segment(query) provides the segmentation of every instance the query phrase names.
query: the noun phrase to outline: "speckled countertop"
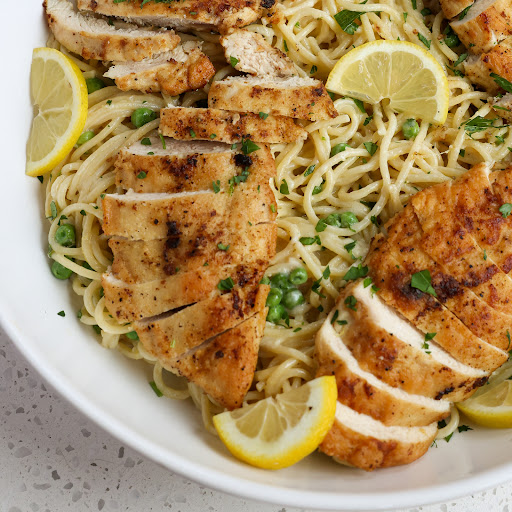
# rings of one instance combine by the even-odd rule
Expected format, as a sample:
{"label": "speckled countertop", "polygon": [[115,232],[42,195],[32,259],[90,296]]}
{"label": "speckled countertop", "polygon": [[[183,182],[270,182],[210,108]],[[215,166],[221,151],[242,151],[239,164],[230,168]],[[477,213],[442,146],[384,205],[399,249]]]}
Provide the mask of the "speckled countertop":
{"label": "speckled countertop", "polygon": [[[222,512],[292,512],[296,510],[244,500],[200,486],[169,471],[127,447],[97,426],[49,387],[18,351],[0,327],[0,512],[57,512],[70,510],[77,511],[129,511],[146,512],[153,511],[200,512],[217,511]],[[444,504],[412,509],[413,512],[512,512],[512,483],[489,491]]]}

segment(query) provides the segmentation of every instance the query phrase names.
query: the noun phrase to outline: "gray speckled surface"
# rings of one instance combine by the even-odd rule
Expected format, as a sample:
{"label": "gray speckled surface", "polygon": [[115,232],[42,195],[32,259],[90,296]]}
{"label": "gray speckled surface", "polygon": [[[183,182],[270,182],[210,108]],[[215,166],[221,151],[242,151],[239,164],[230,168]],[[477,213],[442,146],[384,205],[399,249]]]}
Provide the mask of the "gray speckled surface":
{"label": "gray speckled surface", "polygon": [[[36,371],[29,365],[0,328],[0,512],[8,512],[107,511],[130,511],[223,512],[292,512],[296,510],[244,500],[200,486],[169,471],[134,451],[102,430],[46,385]],[[444,504],[413,509],[409,512],[512,512],[512,483],[483,493]]]}

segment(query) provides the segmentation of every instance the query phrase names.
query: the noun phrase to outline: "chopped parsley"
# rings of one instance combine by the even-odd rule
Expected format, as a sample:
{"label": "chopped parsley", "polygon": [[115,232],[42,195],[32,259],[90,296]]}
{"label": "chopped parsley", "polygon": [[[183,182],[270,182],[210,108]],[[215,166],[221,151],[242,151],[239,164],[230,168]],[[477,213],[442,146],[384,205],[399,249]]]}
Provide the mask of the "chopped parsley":
{"label": "chopped parsley", "polygon": [[[368,274],[368,266],[362,266],[361,262],[356,268],[356,266],[352,266],[347,272],[344,276],[343,279],[346,281],[355,280],[364,277]],[[371,284],[371,280],[370,278],[370,282]]]}
{"label": "chopped parsley", "polygon": [[490,75],[498,85],[506,91],[510,93],[512,93],[512,83],[499,75],[495,73],[491,73]]}
{"label": "chopped parsley", "polygon": [[221,189],[220,186],[220,180],[215,181],[217,182],[213,181],[212,182],[212,186],[214,193],[219,193]]}
{"label": "chopped parsley", "polygon": [[152,145],[151,140],[147,137],[146,137],[142,139],[141,142],[142,145]]}
{"label": "chopped parsley", "polygon": [[366,114],[366,112],[363,101],[362,101],[358,99],[352,98],[354,102],[358,108],[361,112],[362,113]]}
{"label": "chopped parsley", "polygon": [[315,244],[321,245],[321,241],[319,236],[317,235],[314,237],[301,237],[299,240],[302,244],[306,246]]}
{"label": "chopped parsley", "polygon": [[218,249],[224,251],[228,251],[230,247],[230,245],[225,245],[221,243],[218,243],[217,245]]}
{"label": "chopped parsley", "polygon": [[[338,24],[342,30],[348,34],[353,35],[357,30],[360,26],[355,22],[361,18],[359,17],[365,13],[363,12],[346,10],[342,10],[333,16],[335,20]],[[368,0],[365,0],[363,4]]]}
{"label": "chopped parsley", "polygon": [[245,156],[251,153],[260,149],[260,147],[249,139],[244,139],[242,142],[241,146],[241,150]]}
{"label": "chopped parsley", "polygon": [[373,156],[376,152],[378,148],[378,146],[376,143],[372,142],[364,142],[363,144],[366,149],[371,156]]}
{"label": "chopped parsley", "polygon": [[163,394],[157,386],[155,382],[154,381],[150,381],[149,384],[153,390],[157,397],[162,397],[163,395]]}
{"label": "chopped parsley", "polygon": [[137,178],[140,179],[145,179],[147,177],[147,173],[145,171],[141,171],[137,174]]}
{"label": "chopped parsley", "polygon": [[58,213],[56,203],[53,201],[51,201],[50,206],[50,210],[51,214],[49,218],[52,220],[54,220],[57,216]]}
{"label": "chopped parsley", "polygon": [[315,74],[318,70],[317,66],[315,65],[314,65],[311,67],[310,74],[311,75]]}
{"label": "chopped parsley", "polygon": [[264,112],[259,112],[259,117],[264,120],[269,116],[269,114]]}
{"label": "chopped parsley", "polygon": [[433,332],[435,333],[426,333],[424,338],[426,342],[431,340],[435,337],[437,333]]}
{"label": "chopped parsley", "polygon": [[353,252],[352,252],[356,245],[356,241],[354,241],[350,243],[345,245],[344,247],[345,249],[348,253],[354,260],[357,259],[353,254]]}
{"label": "chopped parsley", "polygon": [[356,304],[357,304],[357,300],[354,296],[350,295],[345,298],[344,303],[347,308],[353,310],[353,311],[357,311]]}
{"label": "chopped parsley", "polygon": [[61,310],[63,311],[58,312],[57,314],[62,317],[65,317],[65,311]]}
{"label": "chopped parsley", "polygon": [[219,281],[217,288],[222,291],[228,291],[234,288],[234,283],[231,277],[227,278]]}
{"label": "chopped parsley", "polygon": [[461,12],[459,16],[459,20],[461,20],[465,18],[468,13],[468,12],[472,6],[473,5],[470,5]]}
{"label": "chopped parsley", "polygon": [[431,47],[431,41],[429,40],[424,36],[420,33],[418,33],[418,38],[429,50]]}
{"label": "chopped parsley", "polygon": [[306,177],[313,173],[316,166],[316,164],[312,164],[314,165],[309,166],[304,173],[304,177]]}
{"label": "chopped parsley", "polygon": [[342,152],[344,152],[349,145],[346,143],[339,143],[332,147],[331,151],[330,152],[330,158]]}
{"label": "chopped parsley", "polygon": [[456,67],[466,60],[467,56],[468,58],[468,53],[462,53],[459,58],[453,63],[453,66]]}
{"label": "chopped parsley", "polygon": [[280,193],[284,195],[290,194],[289,193],[289,188],[287,183],[285,179],[283,179],[282,183],[280,186]]}
{"label": "chopped parsley", "polygon": [[190,129],[189,132],[191,137],[194,138],[196,137],[196,134],[194,130],[192,129]]}
{"label": "chopped parsley", "polygon": [[166,143],[163,135],[161,134],[159,134],[159,138],[160,138],[162,145],[162,147],[165,151],[166,149]]}
{"label": "chopped parsley", "polygon": [[238,59],[232,56],[230,56],[230,62],[231,66],[235,68],[239,61]]}
{"label": "chopped parsley", "polygon": [[423,292],[431,295],[437,298],[437,294],[431,284],[431,275],[428,269],[416,273],[412,275],[411,283],[411,287],[418,289]]}
{"label": "chopped parsley", "polygon": [[512,212],[512,204],[508,203],[506,203],[501,206],[500,205],[499,211],[502,215],[503,218],[507,218]]}

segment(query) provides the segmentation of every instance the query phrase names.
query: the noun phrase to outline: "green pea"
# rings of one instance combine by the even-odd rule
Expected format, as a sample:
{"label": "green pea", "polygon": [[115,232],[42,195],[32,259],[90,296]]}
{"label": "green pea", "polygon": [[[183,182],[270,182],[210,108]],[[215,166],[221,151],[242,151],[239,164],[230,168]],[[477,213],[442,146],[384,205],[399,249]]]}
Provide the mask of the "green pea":
{"label": "green pea", "polygon": [[291,272],[289,278],[290,283],[294,285],[299,285],[304,283],[307,281],[308,277],[307,271],[302,267],[298,267]]}
{"label": "green pea", "polygon": [[51,267],[51,271],[54,276],[58,279],[62,280],[66,280],[70,278],[73,272],[69,269],[65,267],[58,262],[54,261]]}
{"label": "green pea", "polygon": [[126,337],[131,340],[135,340],[133,341],[139,340],[139,337],[136,331],[132,331],[127,333],[126,332]]}
{"label": "green pea", "polygon": [[458,46],[461,44],[460,40],[457,35],[449,25],[448,25],[447,29],[444,31],[445,35],[445,40],[444,38],[445,43],[449,48],[453,48]]}
{"label": "green pea", "polygon": [[271,288],[267,297],[266,304],[268,306],[277,306],[281,301],[283,297],[283,293],[282,289],[278,288]]}
{"label": "green pea", "polygon": [[55,240],[61,245],[65,247],[73,247],[76,242],[76,234],[74,226],[70,224],[64,224],[59,226],[55,234]]}
{"label": "green pea", "polygon": [[272,288],[279,288],[282,290],[287,290],[292,287],[292,286],[288,279],[288,275],[283,273],[273,275],[270,280]]}
{"label": "green pea", "polygon": [[343,228],[350,228],[352,224],[357,223],[358,219],[354,213],[350,212],[342,212],[339,217],[340,221],[340,227]]}
{"label": "green pea", "polygon": [[286,317],[286,312],[285,308],[281,305],[279,304],[280,305],[272,306],[270,307],[267,316],[267,321],[274,323],[278,323],[281,319]]}
{"label": "green pea", "polygon": [[100,78],[94,77],[92,78],[87,78],[86,80],[86,84],[88,92],[88,94],[90,94],[107,86],[105,84]]}
{"label": "green pea", "polygon": [[420,128],[416,120],[414,119],[409,119],[403,123],[402,128],[403,135],[404,135],[406,139],[413,139],[419,134]]}
{"label": "green pea", "polygon": [[301,291],[297,289],[291,289],[286,292],[283,297],[282,303],[286,308],[291,309],[295,307],[304,303],[305,299]]}
{"label": "green pea", "polygon": [[157,118],[157,114],[152,110],[148,108],[138,108],[133,112],[131,117],[131,121],[136,128],[138,128]]}
{"label": "green pea", "polygon": [[93,130],[89,130],[84,132],[83,132],[78,139],[76,145],[80,146],[87,142],[93,138],[95,134]]}

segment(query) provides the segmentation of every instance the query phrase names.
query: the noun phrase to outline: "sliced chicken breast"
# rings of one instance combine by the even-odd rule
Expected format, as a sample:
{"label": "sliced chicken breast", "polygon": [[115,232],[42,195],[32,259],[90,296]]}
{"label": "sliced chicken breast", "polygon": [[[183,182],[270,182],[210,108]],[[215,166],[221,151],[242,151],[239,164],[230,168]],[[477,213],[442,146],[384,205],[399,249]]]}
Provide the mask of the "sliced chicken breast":
{"label": "sliced chicken breast", "polygon": [[338,388],[338,400],[345,405],[363,414],[367,414],[386,425],[415,426],[422,426],[446,417],[449,413],[450,404],[446,401],[436,400],[419,395],[410,394],[398,388],[392,387],[380,380],[372,374],[362,370],[331,324],[333,312],[332,311],[318,332],[315,340],[316,346],[316,354],[319,367],[316,376],[329,375],[335,375]]}
{"label": "sliced chicken breast", "polygon": [[[423,247],[437,261],[443,261],[446,268],[455,276],[459,276],[463,285],[469,288],[483,300],[495,309],[508,315],[512,315],[512,279],[505,274],[494,259],[497,246],[491,241],[498,241],[502,226],[507,223],[499,211],[489,183],[488,170],[484,165],[472,170],[455,182],[433,187],[423,191],[411,199],[411,203],[425,233]],[[453,222],[446,222],[446,218],[453,219]]]}
{"label": "sliced chicken breast", "polygon": [[447,19],[451,19],[459,15],[467,8],[474,4],[474,0],[440,0],[441,7]]}
{"label": "sliced chicken breast", "polygon": [[135,322],[134,327],[146,351],[161,362],[164,367],[168,369],[174,368],[174,362],[206,341],[224,332],[237,326],[255,314],[265,309],[265,302],[270,288],[265,285],[258,286],[258,283],[248,283],[246,286],[221,295],[217,294],[190,306],[155,317]]}
{"label": "sliced chicken breast", "polygon": [[207,30],[216,29],[222,32],[228,31],[230,28],[248,25],[261,18],[274,4],[276,0],[210,0],[206,3],[202,0],[182,0],[174,2],[148,2],[143,4],[141,0],[118,2],[110,0],[77,0],[78,9],[89,11],[108,16],[114,16],[129,20],[136,23],[177,28],[184,31],[192,29],[199,30]]}
{"label": "sliced chicken breast", "polygon": [[472,82],[483,87],[489,94],[496,94],[502,89],[490,74],[496,74],[509,81],[512,81],[512,38],[509,38],[495,45],[489,52],[476,56],[469,57],[464,63],[465,73]]}
{"label": "sliced chicken breast", "polygon": [[459,319],[431,295],[423,292],[411,286],[412,275],[389,255],[385,239],[381,234],[373,240],[367,260],[370,270],[370,275],[379,290],[378,294],[382,300],[412,323],[419,330],[424,334],[436,332],[435,341],[453,357],[462,363],[487,372],[492,372],[507,360],[508,354],[473,335]]}
{"label": "sliced chicken breast", "polygon": [[287,143],[307,139],[307,133],[302,127],[296,124],[292,118],[288,117],[268,115],[264,113],[240,113],[214,108],[194,108],[174,107],[161,110],[159,131],[164,135],[181,140],[205,140],[229,143],[236,143],[241,142],[245,139],[249,139],[255,142],[272,143]]}
{"label": "sliced chicken breast", "polygon": [[451,22],[452,27],[459,37],[462,43],[472,52],[476,54],[486,53],[492,50],[495,45],[512,34],[512,6],[509,0],[476,0],[463,18]]}
{"label": "sliced chicken breast", "polygon": [[144,241],[136,241],[113,236],[108,242],[113,254],[112,273],[121,280],[127,283],[134,283],[164,279],[177,273],[176,268],[180,272],[201,271],[209,265],[222,266],[247,263],[256,260],[269,261],[276,254],[277,228],[275,223],[245,226],[239,230],[222,229],[216,230],[205,229],[192,239],[182,237]]}
{"label": "sliced chicken breast", "polygon": [[218,266],[210,265],[200,271],[180,272],[161,280],[147,281],[142,283],[130,284],[116,278],[111,272],[107,272],[102,275],[102,285],[104,290],[105,304],[110,314],[120,322],[129,322],[159,315],[174,309],[204,300],[213,295],[219,293],[219,287],[228,289],[237,286],[242,287],[249,283],[260,281],[268,265],[268,261],[255,261],[245,265]]}
{"label": "sliced chicken breast", "polygon": [[233,195],[221,192],[217,194],[212,191],[186,192],[175,194],[141,194],[129,193],[121,195],[109,194],[103,199],[103,230],[106,235],[114,235],[134,240],[147,240],[173,238],[178,246],[180,238],[193,239],[206,231],[211,232],[221,229],[241,229],[251,224],[254,225],[271,222],[276,218],[275,198],[269,185],[261,185],[258,193],[256,187],[249,188],[238,184]]}
{"label": "sliced chicken breast", "polygon": [[239,71],[253,75],[258,76],[280,77],[293,76],[298,74],[293,63],[285,53],[267,43],[264,37],[258,33],[242,29],[235,29],[229,35],[225,35],[220,38],[220,43],[223,47],[227,62],[232,64]]}
{"label": "sliced chicken breast", "polygon": [[67,0],[45,0],[43,4],[45,9],[48,25],[57,40],[70,51],[79,55],[86,59],[121,61],[140,61],[163,52],[171,51],[179,45],[180,39],[172,30],[161,29],[154,31],[141,29],[135,26],[130,26],[120,29],[110,25],[105,20],[86,16],[76,13],[71,2]]}
{"label": "sliced chicken breast", "polygon": [[338,117],[338,113],[322,82],[311,78],[290,77],[286,78],[254,77],[236,76],[238,77],[229,77],[221,81],[214,81],[210,88],[208,96],[208,104],[210,108],[229,110],[240,112],[264,113],[279,116],[285,116],[313,121]]}
{"label": "sliced chicken breast", "polygon": [[252,383],[258,358],[259,343],[263,335],[267,311],[267,307],[241,324],[207,341],[192,352],[181,357],[173,363],[173,369],[180,374],[200,387],[218,403],[228,409],[234,409],[241,406],[244,398]]}
{"label": "sliced chicken breast", "polygon": [[[387,228],[388,234],[386,250],[400,267],[412,275],[425,270],[430,272],[433,287],[437,295],[437,299],[459,318],[462,322],[475,336],[500,349],[507,350],[509,342],[505,333],[512,328],[512,314],[501,312],[503,308],[494,308],[496,293],[495,286],[491,283],[493,273],[489,266],[480,271],[479,266],[480,262],[487,263],[482,258],[474,260],[468,251],[464,251],[458,242],[464,238],[459,229],[449,238],[443,238],[447,234],[442,230],[449,225],[444,214],[440,216],[441,226],[438,226],[428,234],[424,233],[411,205],[407,207],[392,220]],[[467,271],[460,272],[460,265],[451,265],[450,262],[457,259],[461,252],[465,253],[464,260],[468,266]],[[508,288],[512,294],[511,281],[499,272]],[[433,260],[422,248],[435,255]],[[475,278],[476,274],[484,277]],[[495,284],[500,288],[500,281]],[[497,266],[493,267],[497,271]]]}
{"label": "sliced chicken breast", "polygon": [[434,440],[437,433],[437,424],[433,423],[429,425],[417,427],[395,426],[387,426],[367,415],[361,414],[338,402],[333,426],[320,446],[320,450],[342,462],[369,471],[379,468],[395,466],[411,463],[424,455]]}
{"label": "sliced chicken breast", "polygon": [[[342,327],[334,321],[333,327],[338,330],[343,341],[362,369],[371,373],[391,386],[400,388],[409,393],[422,395],[432,398],[453,401],[460,401],[469,397],[475,389],[487,381],[487,373],[459,363],[435,343],[435,337],[426,343],[425,336],[388,306],[371,290],[371,286],[364,287],[363,280],[355,284],[347,286],[342,292],[337,302],[337,308],[342,319],[348,323]],[[358,301],[355,311],[343,307],[345,298],[351,295]]]}
{"label": "sliced chicken breast", "polygon": [[166,94],[175,96],[187,91],[204,87],[215,74],[215,69],[209,58],[201,51],[199,45],[193,42],[185,42],[171,51],[160,54],[155,57],[138,62],[117,63],[108,69],[104,76],[115,80],[116,86],[123,91],[134,90],[149,93],[162,92]]}
{"label": "sliced chicken breast", "polygon": [[[229,192],[229,180],[247,168],[252,174],[246,183],[252,183],[256,178],[259,183],[268,183],[270,179],[275,176],[275,162],[267,146],[261,144],[260,149],[246,155],[226,144],[198,141],[179,141],[169,138],[164,138],[165,150],[160,138],[156,137],[143,138],[144,144],[140,141],[120,151],[115,164],[116,174],[116,184],[126,190],[130,189],[140,193],[174,193],[203,190],[214,190],[214,185],[222,190]],[[141,172],[146,174],[141,180]]]}

